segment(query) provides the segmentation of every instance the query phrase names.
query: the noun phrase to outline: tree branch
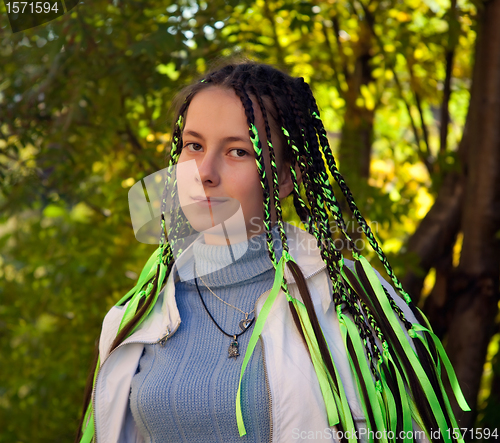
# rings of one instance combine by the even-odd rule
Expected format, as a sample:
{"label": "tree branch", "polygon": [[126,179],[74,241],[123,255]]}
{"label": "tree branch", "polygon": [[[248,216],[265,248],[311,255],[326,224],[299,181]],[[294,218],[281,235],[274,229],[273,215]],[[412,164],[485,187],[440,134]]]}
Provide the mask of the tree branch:
{"label": "tree branch", "polygon": [[273,11],[270,10],[268,2],[264,1],[264,16],[268,19],[270,23],[273,36],[277,50],[276,55],[277,53],[277,61],[280,66],[285,67],[284,55],[282,46],[280,44],[276,27],[276,23],[274,17]]}
{"label": "tree branch", "polygon": [[457,12],[457,4],[456,0],[451,0],[450,11],[449,9],[450,20],[448,45],[445,56],[446,66],[446,71],[443,92],[443,98],[441,107],[440,132],[440,144],[439,155],[441,156],[447,151],[447,145],[448,125],[450,120],[449,115],[449,103],[451,95],[451,83],[455,51],[458,39],[456,37],[453,33],[458,33],[456,28],[459,27],[458,21],[456,16]]}
{"label": "tree branch", "polygon": [[[429,143],[428,130],[427,126],[425,122],[424,115],[421,103],[420,95],[418,94],[417,89],[415,83],[415,79],[412,67],[407,58],[407,64],[410,76],[410,80],[412,85],[412,89],[414,94],[415,100],[420,117],[425,149],[422,153],[425,157],[425,161],[428,162],[430,166],[432,166],[430,160],[431,153]],[[431,171],[428,166],[429,173]]]}
{"label": "tree branch", "polygon": [[332,69],[334,73],[334,78],[337,88],[339,95],[343,96],[343,93],[338,75],[338,69],[336,65],[335,56],[328,34],[328,29],[326,25],[324,20],[321,21],[323,36],[324,34],[326,46],[330,57],[330,61]]}
{"label": "tree branch", "polygon": [[[418,151],[419,158],[423,162],[432,177],[433,172],[433,166],[426,154],[421,148],[420,139],[416,125],[411,112],[411,104],[405,99],[402,86],[393,63],[388,64],[389,68],[391,71],[399,93],[400,97],[403,101],[407,110]],[[384,49],[384,45],[379,35],[375,32],[374,25],[374,21],[367,19],[367,22],[373,35],[376,40],[385,61],[389,59]],[[371,16],[371,14],[364,3],[360,1],[360,3],[366,16]]]}
{"label": "tree branch", "polygon": [[337,14],[333,11],[331,15],[331,19],[333,24],[338,49],[341,61],[341,68],[344,75],[346,82],[350,76],[348,68],[347,57],[345,54],[342,44],[340,40],[340,26]]}
{"label": "tree branch", "polygon": [[407,255],[417,257],[417,268],[409,269],[402,280],[403,285],[411,295],[414,302],[418,302],[425,277],[431,268],[453,246],[456,235],[460,227],[460,217],[464,192],[464,180],[461,174],[449,173],[445,178],[437,196],[435,203],[420,223],[414,234],[410,238],[407,244]]}

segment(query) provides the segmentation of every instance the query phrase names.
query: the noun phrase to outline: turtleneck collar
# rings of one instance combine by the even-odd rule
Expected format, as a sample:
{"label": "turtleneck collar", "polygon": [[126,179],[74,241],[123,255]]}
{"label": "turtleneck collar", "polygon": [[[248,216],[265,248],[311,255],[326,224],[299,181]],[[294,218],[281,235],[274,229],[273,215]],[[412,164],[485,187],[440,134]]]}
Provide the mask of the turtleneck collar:
{"label": "turtleneck collar", "polygon": [[[194,284],[194,260],[196,264],[196,275],[201,278],[210,287],[218,287],[242,283],[255,277],[273,268],[273,265],[269,256],[266,239],[266,232],[251,238],[247,241],[227,246],[205,244],[203,235],[197,238],[191,248],[191,255],[177,271],[182,280],[189,284]],[[278,229],[276,225],[271,231],[277,260],[281,258],[282,247]]]}

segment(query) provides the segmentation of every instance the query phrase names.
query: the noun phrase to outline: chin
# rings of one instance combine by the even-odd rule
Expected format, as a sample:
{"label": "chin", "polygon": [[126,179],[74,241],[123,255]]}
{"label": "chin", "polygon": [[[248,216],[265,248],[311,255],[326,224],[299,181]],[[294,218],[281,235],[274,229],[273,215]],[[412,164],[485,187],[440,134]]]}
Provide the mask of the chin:
{"label": "chin", "polygon": [[247,226],[240,203],[234,201],[212,208],[212,212],[203,206],[201,209],[199,205],[188,205],[182,209],[187,219],[195,230],[211,237],[219,237],[222,243],[226,244],[226,238],[231,243],[238,243],[247,240],[248,236],[247,230]]}

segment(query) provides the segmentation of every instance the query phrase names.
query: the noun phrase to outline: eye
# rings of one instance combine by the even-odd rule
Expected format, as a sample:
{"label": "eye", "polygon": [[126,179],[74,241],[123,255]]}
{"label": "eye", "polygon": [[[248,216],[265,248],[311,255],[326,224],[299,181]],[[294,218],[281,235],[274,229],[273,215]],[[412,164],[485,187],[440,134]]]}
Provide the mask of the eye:
{"label": "eye", "polygon": [[242,158],[249,155],[249,154],[246,150],[242,149],[232,149],[230,152],[235,154],[230,156],[241,158]]}
{"label": "eye", "polygon": [[[200,152],[200,151],[202,148],[200,144],[196,143],[187,143],[184,145],[184,149],[187,148],[188,148],[189,151]],[[194,147],[190,149],[187,147],[192,146]],[[194,148],[197,147],[199,148]]]}

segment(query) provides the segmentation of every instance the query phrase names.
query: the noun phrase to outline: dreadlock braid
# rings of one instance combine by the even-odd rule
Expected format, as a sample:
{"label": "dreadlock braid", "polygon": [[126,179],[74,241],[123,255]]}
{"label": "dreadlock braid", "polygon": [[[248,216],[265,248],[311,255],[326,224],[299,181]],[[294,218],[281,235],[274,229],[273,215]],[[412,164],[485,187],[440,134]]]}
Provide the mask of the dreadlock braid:
{"label": "dreadlock braid", "polygon": [[[301,171],[305,171],[306,167],[300,154],[299,148],[296,145],[292,139],[289,132],[285,128],[286,124],[282,109],[278,105],[277,99],[273,87],[268,86],[265,90],[271,99],[273,106],[277,111],[279,120],[278,123],[281,129],[291,153],[296,154],[291,156],[291,163],[294,167],[297,163]],[[294,200],[295,206],[301,220],[305,224],[307,229],[309,230],[311,215],[300,194],[297,181],[297,177],[295,172],[295,168],[292,169],[292,174],[294,181],[294,192],[295,190]]]}
{"label": "dreadlock braid", "polygon": [[290,168],[291,176],[293,184],[293,190],[294,206],[300,219],[305,225],[309,233],[314,235],[314,233],[317,229],[313,221],[313,217],[309,209],[304,202],[301,195],[295,170],[295,165],[298,164],[302,175],[305,176],[306,167],[294,142],[291,140],[289,132],[285,128],[285,123],[281,109],[277,106],[274,94],[270,88],[270,90],[272,99],[279,112],[280,123],[282,131],[286,139],[287,143],[295,154],[291,161]]}
{"label": "dreadlock braid", "polygon": [[245,112],[249,126],[249,134],[253,144],[256,155],[256,162],[260,177],[264,196],[263,202],[264,208],[264,219],[263,221],[266,232],[268,248],[271,260],[276,267],[276,260],[272,238],[271,231],[270,196],[269,186],[267,176],[265,170],[265,166],[262,151],[262,147],[255,124],[252,102],[246,91],[241,83],[235,82],[233,86],[236,93],[240,98],[244,107]]}
{"label": "dreadlock braid", "polygon": [[[301,172],[303,173],[306,180],[304,182],[307,196],[313,213],[315,217],[319,217],[318,201],[312,189],[312,184],[314,183],[318,184],[317,179],[311,172],[313,165],[311,155],[308,149],[308,144],[303,129],[305,125],[302,113],[294,98],[294,93],[291,86],[283,78],[283,82],[287,96],[292,107],[293,111],[294,122],[297,128],[301,128],[300,132],[300,136],[305,153],[303,154],[306,161],[304,164],[303,158],[297,154],[297,160],[301,166]],[[320,247],[319,242],[317,247]]]}
{"label": "dreadlock braid", "polygon": [[[373,248],[377,253],[383,264],[388,274],[392,279],[398,289],[402,290],[402,286],[392,270],[383,252],[376,241],[369,227],[357,208],[352,197],[352,195],[343,178],[336,168],[335,162],[329,146],[325,131],[319,116],[319,111],[315,100],[309,87],[305,84],[304,88],[309,99],[309,106],[313,110],[312,114],[315,119],[318,134],[320,138],[327,160],[335,178],[342,190],[349,204],[351,210],[362,227]],[[429,354],[435,364],[437,360],[437,351],[433,342],[430,338],[429,334],[425,332],[426,339],[428,344],[428,354],[419,339],[413,337],[413,342],[416,348],[421,361],[425,362],[424,366],[424,370],[434,386],[438,385],[437,377],[432,365],[428,360]],[[406,318],[403,312],[396,304],[385,288],[384,290],[394,311],[403,323],[408,332],[412,329],[412,325]],[[403,289],[402,294],[411,309],[420,321],[425,320],[411,301],[412,300]],[[440,390],[437,390],[438,400],[442,407],[444,403]],[[353,255],[358,255],[355,249],[353,249]],[[369,311],[367,307],[365,305],[365,311]],[[373,318],[370,318],[373,326]],[[355,306],[358,309],[357,303]]]}
{"label": "dreadlock braid", "polygon": [[[323,145],[323,149],[333,175],[346,198],[346,199],[353,214],[362,228],[372,247],[375,251],[395,285],[398,288],[408,304],[411,304],[411,299],[407,293],[403,289],[401,284],[395,275],[385,255],[376,240],[369,226],[364,218],[361,214],[344,179],[341,175],[336,167],[335,161],[328,144]],[[411,328],[411,323],[407,321],[403,311],[399,309],[394,312],[396,312],[407,328]],[[318,122],[321,122],[318,115],[315,111],[313,114],[317,117]],[[326,141],[326,133],[322,134]]]}
{"label": "dreadlock braid", "polygon": [[[305,308],[309,317],[314,336],[319,346],[322,359],[332,377],[335,377],[335,371],[330,353],[316,316],[311,297],[308,290],[303,276],[298,267],[292,261],[287,261],[286,263],[297,281],[302,293]],[[258,169],[262,163],[261,156],[260,141],[254,124],[253,111],[250,100],[243,86],[242,87],[233,85],[233,87],[242,101],[250,128],[250,136],[256,152]],[[279,191],[278,184],[276,167],[274,163],[272,143],[269,147],[271,160],[271,166],[273,169],[273,179],[277,190]],[[290,298],[290,308],[296,325],[299,326],[298,321],[299,313],[298,306],[291,302],[295,299]],[[265,123],[266,129],[270,140],[270,131],[267,119],[267,113],[263,112],[263,116]],[[285,278],[282,279],[282,290],[289,296]],[[283,254],[286,254],[286,238],[283,234],[282,239],[283,243]],[[264,206],[269,203],[269,196],[264,194]],[[279,206],[279,195],[276,195],[276,202]],[[300,333],[305,341],[304,331]],[[258,104],[263,107],[263,102]],[[272,249],[272,243],[268,246]],[[335,389],[339,390],[338,384]],[[264,207],[265,212],[268,208]],[[266,186],[262,186],[264,190]],[[277,211],[279,215],[279,209]]]}
{"label": "dreadlock braid", "polygon": [[[273,181],[273,194],[274,206],[275,206],[279,231],[282,244],[283,253],[288,252],[288,246],[282,218],[282,211],[279,196],[279,186],[276,162],[275,157],[274,150],[272,143],[271,133],[268,121],[267,114],[264,104],[261,97],[256,91],[254,86],[250,85],[250,91],[254,93],[262,113],[265,127],[268,148],[269,148],[271,170]],[[282,283],[282,288],[285,294],[289,294],[289,293],[285,277]],[[271,209],[269,205],[266,211],[270,214]],[[260,141],[257,133],[255,134],[259,145]],[[267,199],[268,206],[271,199]],[[273,247],[272,255],[274,255],[274,244]],[[268,235],[270,235],[270,230],[268,230]]]}
{"label": "dreadlock braid", "polygon": [[[309,171],[307,175],[308,179],[314,183],[319,191],[319,193],[310,192],[310,199],[317,202],[318,206],[318,210],[321,214],[322,226],[325,238],[331,239],[331,233],[329,229],[327,231],[326,226],[329,228],[328,218],[325,214],[324,209],[323,202],[320,196],[324,196],[331,212],[342,229],[345,224],[342,217],[340,207],[336,201],[333,192],[329,183],[323,159],[319,150],[316,134],[313,128],[309,131],[303,112],[294,99],[294,94],[291,86],[287,83],[286,89],[294,110],[295,120],[296,125],[301,128],[301,134],[305,150],[305,157],[307,161]],[[346,237],[352,245],[353,251],[357,250],[348,235]],[[309,142],[312,145],[312,149],[309,148]]]}
{"label": "dreadlock braid", "polygon": [[[346,292],[343,285],[337,285],[337,287],[342,287],[344,296],[341,298],[346,301],[349,312],[353,318],[358,328],[365,347],[370,364],[371,371],[376,381],[380,378],[373,364],[373,358],[372,351],[380,360],[380,354],[378,348],[375,344],[372,335],[369,330],[358,304],[354,300],[354,296],[348,286]],[[351,245],[353,251],[353,255],[357,255],[356,248],[347,232],[340,207],[336,200],[328,180],[323,179],[328,186],[323,186],[324,194],[326,201],[330,203],[330,208],[344,235]],[[314,145],[313,152],[317,153],[313,164],[323,166],[323,160],[320,156],[319,152],[319,148],[317,144],[316,137],[311,137]],[[368,310],[369,317],[372,325],[378,331],[378,335],[382,343],[387,343],[383,334]],[[369,348],[365,337],[368,337],[371,345]],[[315,133],[312,129],[308,132]],[[338,279],[338,272],[336,274]],[[303,82],[303,79],[299,79]]]}
{"label": "dreadlock braid", "polygon": [[274,149],[272,143],[272,138],[267,116],[267,112],[261,97],[256,91],[254,85],[249,88],[256,98],[263,116],[265,127],[268,149],[269,147],[270,162],[273,181],[273,198],[276,211],[278,225],[283,248],[283,250],[288,252],[288,246],[283,224],[282,214],[282,210],[279,197],[279,186],[277,169]]}
{"label": "dreadlock braid", "polygon": [[[329,209],[344,236],[347,240],[353,252],[353,256],[357,256],[358,253],[357,248],[348,233],[342,213],[342,210],[335,196],[324,167],[324,162],[320,152],[316,136],[313,137],[314,146],[313,153],[315,152],[314,163],[322,166],[320,173],[323,178],[323,185],[321,188]],[[301,76],[299,79],[301,85],[301,89],[306,92],[305,95],[307,103],[307,107],[313,112],[317,107],[314,97],[309,93],[310,89]],[[312,134],[316,134],[320,139],[324,135],[326,138],[326,133],[322,134],[313,119],[308,129]]]}
{"label": "dreadlock braid", "polygon": [[[328,217],[324,209],[323,203],[319,196],[321,187],[316,177],[320,177],[328,183],[323,161],[319,153],[318,144],[315,139],[316,135],[314,131],[309,132],[304,128],[305,120],[299,106],[294,106],[294,113],[296,125],[300,128],[307,161],[306,177],[315,177],[309,182],[318,189],[315,194],[310,190],[308,193],[310,200],[314,215],[320,228],[317,238],[322,258],[327,265],[327,269],[335,289],[334,293],[339,294],[338,288],[342,285],[337,271],[334,267],[331,252],[336,256],[336,262],[340,263],[340,252],[335,250],[331,251],[330,244],[331,234],[329,230]],[[370,363],[370,370],[377,383],[379,378],[373,363],[373,359],[372,352],[365,338],[370,335],[368,327],[356,304],[350,298],[344,297],[344,299],[347,303],[349,312],[352,316],[358,328],[359,333]],[[373,412],[368,400],[368,393],[365,383],[362,379],[360,366],[361,362],[353,361],[358,377],[360,381],[370,423],[376,429]],[[291,102],[295,103],[291,88],[288,84],[286,88]],[[311,155],[308,148],[310,142],[313,147],[319,155]],[[353,344],[348,338],[348,346],[351,351]]]}
{"label": "dreadlock braid", "polygon": [[[321,140],[321,145],[327,161],[333,176],[337,182],[344,195],[353,214],[362,228],[372,247],[377,254],[388,274],[396,287],[409,305],[411,298],[404,290],[401,283],[394,273],[384,253],[378,244],[370,228],[361,214],[354,200],[351,192],[337,168],[335,160],[331,151],[323,124],[320,118],[319,110],[313,97],[310,103],[314,106],[312,114],[315,119],[318,130]],[[309,96],[312,96],[312,91],[308,88],[310,92]]]}
{"label": "dreadlock braid", "polygon": [[[353,312],[353,310],[349,309],[351,314],[357,325],[366,348],[368,352],[367,352],[369,360],[371,359],[370,353],[370,349],[367,345],[367,343],[364,339],[366,335],[366,328],[365,323],[361,320],[361,316],[359,311],[359,307],[356,303],[352,303],[352,299],[347,298],[349,307],[354,306],[354,310],[358,312]],[[406,328],[411,328],[411,323],[407,322],[401,310],[395,311],[404,323]],[[435,387],[438,386],[436,378],[432,370],[429,374],[429,371],[427,367],[425,370],[431,380],[432,383]],[[426,413],[426,422],[434,424],[435,422],[434,418],[430,415]],[[441,408],[444,409],[441,393],[439,390],[438,397]],[[377,375],[374,369],[373,365],[371,365],[371,372],[374,373],[375,377],[378,382]],[[355,248],[353,248],[353,255],[356,257],[358,254]],[[370,411],[367,411],[370,416],[370,420],[373,424],[372,417]],[[418,348],[423,346],[419,343],[415,343]],[[334,172],[334,176],[337,180],[340,174],[336,175]],[[304,144],[307,149],[307,141]],[[366,398],[366,393],[364,390],[363,393]],[[423,357],[427,357],[427,354],[424,354]],[[360,216],[359,211],[356,215]],[[402,371],[402,367],[400,367],[399,370]],[[318,164],[317,160],[315,164]],[[382,343],[386,343],[384,340]],[[398,410],[398,414],[401,412]],[[352,197],[351,195],[351,200],[353,200]],[[365,221],[365,226],[367,226]],[[421,353],[419,350],[419,355]],[[386,379],[389,381],[389,378]],[[449,421],[446,422],[449,424]],[[307,158],[311,158],[310,156]],[[321,210],[321,206],[319,209]],[[329,269],[330,271],[330,266]],[[372,321],[373,323],[373,318]]]}
{"label": "dreadlock braid", "polygon": [[[329,184],[326,173],[323,160],[320,153],[315,131],[307,131],[305,119],[300,107],[296,103],[291,87],[287,83],[286,87],[289,97],[294,109],[295,119],[296,124],[300,127],[303,141],[303,145],[306,149],[306,158],[313,161],[308,161],[309,170],[312,170],[311,177],[322,177],[323,181]],[[318,192],[309,195],[316,195],[311,204],[317,203],[317,212],[319,216],[319,226],[321,227],[322,235],[318,237],[318,243],[323,259],[327,265],[329,274],[335,286],[337,295],[341,285],[339,272],[334,268],[332,253],[335,255],[337,264],[341,256],[340,252],[335,249],[333,250],[329,247],[331,243],[331,233],[329,229],[328,217],[326,213]],[[370,361],[372,358],[372,350],[368,347],[365,337],[370,335],[368,328],[357,304],[353,302],[353,297],[343,297],[343,300],[347,302],[348,309],[358,327],[363,342]],[[379,378],[372,364],[371,370],[376,380]],[[321,189],[321,186],[316,179],[312,179],[317,188]],[[312,146],[314,154],[312,156],[308,147],[310,142]],[[338,215],[340,211],[331,211],[337,214]],[[341,224],[344,222],[340,214]],[[321,246],[324,241],[326,245]],[[335,205],[340,209],[339,204]]]}

